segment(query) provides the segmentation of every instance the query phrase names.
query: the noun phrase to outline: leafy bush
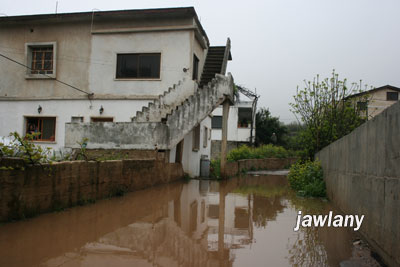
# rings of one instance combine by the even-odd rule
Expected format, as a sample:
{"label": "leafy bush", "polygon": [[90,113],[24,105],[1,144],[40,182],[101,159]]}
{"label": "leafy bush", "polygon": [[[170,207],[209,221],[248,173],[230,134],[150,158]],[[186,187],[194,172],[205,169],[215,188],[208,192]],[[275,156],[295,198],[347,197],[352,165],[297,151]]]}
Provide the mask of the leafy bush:
{"label": "leafy bush", "polygon": [[237,161],[243,159],[252,159],[275,158],[282,158],[295,157],[296,153],[292,151],[286,149],[280,146],[275,146],[271,144],[267,144],[269,145],[264,145],[256,148],[252,148],[245,145],[239,147],[230,151],[227,156],[227,160],[231,162]]}
{"label": "leafy bush", "polygon": [[26,136],[22,137],[16,132],[11,132],[10,137],[14,139],[7,145],[0,143],[0,157],[17,157],[23,159],[26,164],[31,165],[36,165],[44,163],[48,163],[52,161],[49,159],[51,148],[44,149],[40,146],[36,145],[32,142],[36,136],[41,133],[26,134]]}
{"label": "leafy bush", "polygon": [[326,197],[326,192],[325,183],[323,179],[323,172],[320,163],[316,161],[312,162],[311,161],[307,161],[303,163],[299,162],[292,165],[288,177],[291,188],[298,192],[298,194],[305,196],[320,197]]}
{"label": "leafy bush", "polygon": [[332,77],[321,80],[318,75],[311,81],[306,82],[304,89],[297,88],[296,95],[293,96],[294,102],[289,104],[293,113],[300,118],[304,126],[300,133],[299,137],[296,141],[298,146],[303,150],[303,157],[310,159],[314,159],[315,153],[335,141],[348,134],[363,123],[366,119],[364,112],[357,104],[359,102],[366,102],[370,98],[368,94],[362,94],[356,98],[354,94],[363,92],[360,80],[360,85],[353,83],[348,87],[346,79],[340,80],[338,74],[333,70]]}
{"label": "leafy bush", "polygon": [[210,170],[210,175],[212,178],[216,178],[219,179],[220,177],[220,160],[218,157],[217,159],[211,160],[210,167],[211,167]]}

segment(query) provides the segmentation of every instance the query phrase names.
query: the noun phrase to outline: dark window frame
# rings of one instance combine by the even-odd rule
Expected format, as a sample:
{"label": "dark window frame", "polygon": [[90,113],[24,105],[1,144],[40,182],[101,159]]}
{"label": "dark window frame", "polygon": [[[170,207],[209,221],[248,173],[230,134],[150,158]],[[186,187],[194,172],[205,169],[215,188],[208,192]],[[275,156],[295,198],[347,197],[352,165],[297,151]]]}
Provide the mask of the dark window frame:
{"label": "dark window frame", "polygon": [[[34,137],[33,141],[42,142],[55,142],[56,140],[56,135],[57,117],[53,116],[25,116],[25,134],[31,133],[35,133],[40,132],[40,135]],[[53,120],[54,122],[54,127],[52,131],[52,135],[48,138],[44,139],[43,137],[43,133],[44,123],[45,120]],[[37,122],[33,124],[32,120],[37,120]],[[34,129],[31,129],[31,125],[34,126]]]}
{"label": "dark window frame", "polygon": [[204,126],[203,139],[203,148],[207,148],[208,144],[208,127]]}
{"label": "dark window frame", "polygon": [[114,117],[90,117],[90,122],[92,123],[107,122],[114,122]]}
{"label": "dark window frame", "polygon": [[399,93],[397,92],[386,92],[386,100],[389,101],[398,101],[399,99]]}
{"label": "dark window frame", "polygon": [[192,76],[192,80],[198,81],[199,77],[199,61],[198,57],[194,54],[193,55],[193,67]]}
{"label": "dark window frame", "polygon": [[[115,79],[118,80],[124,80],[128,79],[133,80],[160,80],[161,78],[161,53],[117,53],[116,58],[116,68]],[[141,74],[141,66],[142,62],[141,58],[148,57],[150,56],[158,56],[158,66],[156,65],[157,70],[156,71],[156,75],[152,76],[145,76]],[[120,66],[123,55],[124,56],[137,56],[136,63],[136,75],[125,75],[122,73],[122,66]]]}
{"label": "dark window frame", "polygon": [[198,125],[193,129],[192,142],[192,151],[196,151],[195,152],[200,150],[200,125]]}
{"label": "dark window frame", "polygon": [[[222,116],[213,116],[212,119],[212,127],[210,128],[215,129],[222,129]],[[220,123],[220,127],[219,125]]]}
{"label": "dark window frame", "polygon": [[[241,107],[239,108],[238,109],[238,128],[249,128],[250,125],[251,127],[252,120],[251,115],[252,117],[252,109],[249,107]],[[251,116],[248,116],[249,115]]]}

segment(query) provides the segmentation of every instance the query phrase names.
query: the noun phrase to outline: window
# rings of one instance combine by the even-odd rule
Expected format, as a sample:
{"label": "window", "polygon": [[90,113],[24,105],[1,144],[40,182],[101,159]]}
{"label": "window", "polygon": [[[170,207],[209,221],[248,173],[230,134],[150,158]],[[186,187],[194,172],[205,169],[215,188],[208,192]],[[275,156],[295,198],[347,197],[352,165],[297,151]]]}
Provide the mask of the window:
{"label": "window", "polygon": [[212,119],[212,129],[222,129],[222,116],[213,116]]}
{"label": "window", "polygon": [[387,100],[390,101],[397,101],[398,99],[398,92],[387,92]]}
{"label": "window", "polygon": [[247,128],[251,125],[252,117],[252,109],[250,108],[239,108],[238,111],[238,128]]}
{"label": "window", "polygon": [[205,125],[204,129],[203,138],[203,147],[205,148],[207,147],[208,135],[208,129]]}
{"label": "window", "polygon": [[199,64],[199,59],[195,56],[197,55],[193,55],[193,68],[192,79],[197,81],[198,80]]}
{"label": "window", "polygon": [[49,42],[47,43],[26,43],[26,63],[29,69],[27,69],[26,78],[41,78],[39,79],[56,78],[56,42]]}
{"label": "window", "polygon": [[236,207],[234,213],[235,218],[234,221],[234,227],[240,229],[248,229],[249,227],[249,214],[247,209],[243,208]]}
{"label": "window", "polygon": [[111,117],[91,117],[91,122],[113,122],[113,118]]}
{"label": "window", "polygon": [[364,111],[367,110],[367,102],[365,101],[358,101],[357,104],[357,106],[360,111]]}
{"label": "window", "polygon": [[84,122],[84,117],[77,116],[73,116],[72,118],[71,116],[71,122],[74,123],[80,123]]}
{"label": "window", "polygon": [[198,151],[200,147],[200,125],[196,126],[193,130],[192,149],[194,151]]}
{"label": "window", "polygon": [[160,79],[160,65],[161,53],[146,53],[144,54],[117,54],[117,66],[116,79]]}
{"label": "window", "polygon": [[54,117],[26,117],[26,134],[38,133],[40,134],[33,139],[36,141],[55,141],[55,136],[56,118]]}
{"label": "window", "polygon": [[217,204],[210,204],[209,206],[208,213],[208,217],[212,219],[218,219],[219,217],[219,205]]}

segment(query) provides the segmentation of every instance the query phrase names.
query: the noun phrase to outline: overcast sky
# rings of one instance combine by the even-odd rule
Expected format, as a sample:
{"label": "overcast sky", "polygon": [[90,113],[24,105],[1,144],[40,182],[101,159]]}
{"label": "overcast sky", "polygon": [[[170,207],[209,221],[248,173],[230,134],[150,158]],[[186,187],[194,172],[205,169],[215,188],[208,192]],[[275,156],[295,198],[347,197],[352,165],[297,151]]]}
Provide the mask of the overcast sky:
{"label": "overcast sky", "polygon": [[[356,82],[362,79],[364,83],[376,87],[389,84],[400,88],[400,0],[265,0],[254,1],[212,0],[190,1],[148,0],[144,1],[128,0],[97,1],[58,0],[58,13],[83,11],[129,9],[194,6],[212,45],[224,45],[227,37],[231,37],[233,61],[228,63],[228,71],[232,73],[236,83],[258,92],[261,96],[258,106],[269,108],[273,116],[278,116],[285,124],[296,119],[289,109],[289,105],[298,85],[303,85],[303,79],[311,79],[317,74],[327,78],[334,68],[340,76]],[[56,0],[21,1],[17,0],[0,0],[0,15],[15,15],[55,13]]]}

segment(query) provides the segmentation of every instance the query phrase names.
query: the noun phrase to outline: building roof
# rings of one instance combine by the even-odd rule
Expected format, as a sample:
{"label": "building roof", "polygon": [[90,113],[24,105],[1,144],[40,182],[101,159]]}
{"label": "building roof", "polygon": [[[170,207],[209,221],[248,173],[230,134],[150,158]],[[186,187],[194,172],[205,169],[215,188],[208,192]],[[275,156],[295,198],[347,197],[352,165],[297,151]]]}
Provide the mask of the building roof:
{"label": "building roof", "polygon": [[117,18],[120,19],[149,19],[160,18],[164,19],[185,18],[194,18],[196,23],[198,26],[201,33],[209,44],[209,40],[199,20],[194,7],[180,7],[176,8],[168,8],[146,9],[123,10],[103,11],[99,11],[95,10],[87,12],[60,13],[48,14],[24,15],[0,17],[0,24],[23,24],[35,22],[38,23],[71,22],[76,21],[91,21],[93,16],[95,17],[96,21],[103,20],[108,20]]}
{"label": "building roof", "polygon": [[394,90],[395,91],[400,92],[400,88],[393,86],[389,85],[385,85],[377,88],[372,89],[362,92],[348,96],[347,98],[349,98],[361,96],[367,94],[374,93],[374,92],[386,89]]}

